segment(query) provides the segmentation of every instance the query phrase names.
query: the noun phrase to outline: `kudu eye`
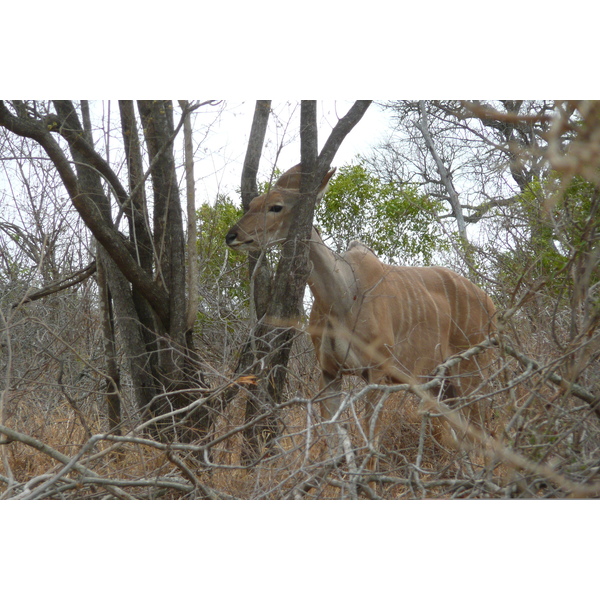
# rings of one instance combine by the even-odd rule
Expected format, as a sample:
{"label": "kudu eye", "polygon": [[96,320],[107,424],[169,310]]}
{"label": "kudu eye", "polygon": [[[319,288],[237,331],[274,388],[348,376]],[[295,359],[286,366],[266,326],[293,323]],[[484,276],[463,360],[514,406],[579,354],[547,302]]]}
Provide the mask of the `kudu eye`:
{"label": "kudu eye", "polygon": [[281,205],[273,205],[268,208],[269,212],[273,212],[277,213],[281,211],[283,208],[283,206]]}

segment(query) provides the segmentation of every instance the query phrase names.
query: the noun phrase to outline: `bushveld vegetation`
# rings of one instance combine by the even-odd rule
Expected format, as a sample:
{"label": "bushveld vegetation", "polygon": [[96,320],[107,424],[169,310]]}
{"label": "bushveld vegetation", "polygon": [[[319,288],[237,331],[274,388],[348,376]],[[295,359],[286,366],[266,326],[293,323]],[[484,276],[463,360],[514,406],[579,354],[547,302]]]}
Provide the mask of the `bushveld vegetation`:
{"label": "bushveld vegetation", "polygon": [[[194,192],[195,135],[207,111],[228,109],[211,102],[120,102],[115,109],[116,131],[88,102],[4,102],[0,108],[0,498],[194,498],[211,499],[434,498],[537,498],[598,497],[600,486],[600,103],[591,101],[381,102],[391,121],[387,140],[347,165],[336,165],[334,152],[370,105],[357,103],[329,134],[323,151],[317,155],[314,108],[302,102],[301,159],[316,171],[332,164],[338,168],[327,195],[315,210],[315,222],[327,244],[338,252],[359,237],[389,264],[446,265],[480,285],[496,303],[498,330],[483,346],[468,351],[492,356],[481,386],[460,403],[482,402],[489,412],[484,431],[468,433],[454,408],[429,389],[397,386],[388,388],[379,415],[383,433],[375,468],[370,460],[374,451],[361,424],[366,384],[350,376],[344,380],[345,408],[338,422],[348,434],[342,453],[332,455],[319,410],[319,371],[305,325],[310,297],[305,292],[306,270],[292,268],[302,260],[280,248],[248,257],[227,250],[223,237],[253,198],[291,165],[260,163],[267,123],[276,110],[266,102],[258,102],[240,185],[242,204],[230,197],[196,198]],[[283,328],[265,330],[265,315],[291,315]],[[301,217],[310,227],[312,211]]]}

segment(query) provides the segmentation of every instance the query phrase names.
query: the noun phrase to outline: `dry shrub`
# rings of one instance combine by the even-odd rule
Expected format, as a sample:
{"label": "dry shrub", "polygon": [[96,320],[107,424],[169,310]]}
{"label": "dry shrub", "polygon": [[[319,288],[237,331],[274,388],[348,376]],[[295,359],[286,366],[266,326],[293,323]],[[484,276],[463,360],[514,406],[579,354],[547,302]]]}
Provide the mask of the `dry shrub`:
{"label": "dry shrub", "polygon": [[[600,126],[598,103],[582,103],[579,108],[582,119],[572,120],[575,103],[559,103],[557,125],[549,132],[550,166],[560,174],[560,186],[545,196],[531,195],[530,204],[497,204],[507,225],[501,233],[513,243],[513,255],[504,250],[475,257],[489,270],[481,276],[495,296],[501,324],[501,346],[487,351],[495,357],[486,376],[488,388],[474,394],[490,407],[486,428],[491,435],[485,451],[448,430],[442,416],[424,414],[415,395],[400,393],[390,395],[380,416],[381,446],[375,470],[369,470],[371,456],[361,422],[364,400],[356,401],[340,416],[352,449],[340,457],[333,457],[318,411],[319,374],[307,335],[298,339],[288,367],[288,388],[282,395],[288,405],[276,411],[279,434],[268,443],[257,464],[242,464],[247,442],[244,433],[245,407],[251,388],[234,396],[216,415],[209,435],[182,445],[158,441],[137,429],[141,420],[132,407],[131,390],[124,386],[125,436],[116,440],[103,435],[78,461],[131,496],[143,498],[420,498],[428,497],[529,498],[599,495],[600,421],[591,404],[600,396],[598,281],[598,145]],[[99,325],[93,290],[89,288],[84,311],[79,310],[82,298],[73,296],[68,304],[39,303],[25,308],[2,335],[12,337],[12,365],[3,408],[2,423],[33,438],[70,458],[76,456],[90,438],[82,423],[94,434],[107,433],[103,391],[100,385],[104,364],[97,354]],[[56,473],[63,466],[43,450],[15,441],[2,447],[0,494],[23,494],[31,480]],[[226,319],[204,326],[197,346],[219,386],[236,383],[224,376],[241,339],[242,315],[227,315]],[[72,469],[49,491],[49,498],[115,497],[106,484],[88,483],[69,488],[82,477]],[[562,204],[562,197],[576,177],[585,177],[594,188],[586,199],[590,217],[580,218],[576,203]],[[66,365],[65,376],[79,411],[69,405],[57,384],[58,363]],[[90,367],[95,379],[86,389],[76,382],[82,366]],[[343,390],[353,398],[364,384],[355,378],[346,378]],[[530,211],[550,219],[522,224]],[[573,395],[576,384],[588,391],[592,400]],[[551,244],[562,243],[562,256],[556,256]],[[575,143],[563,144],[564,129]],[[523,149],[524,160],[535,149]],[[17,484],[11,492],[7,487],[11,479]],[[516,350],[508,353],[505,340]],[[506,206],[518,207],[513,215]]]}
{"label": "dry shrub", "polygon": [[[290,398],[297,397],[298,401],[278,411],[280,434],[265,450],[258,464],[241,464],[246,441],[242,432],[248,391],[240,391],[217,417],[209,439],[224,438],[204,454],[200,438],[197,450],[158,448],[135,442],[117,444],[101,439],[84,458],[85,465],[102,477],[120,482],[154,479],[156,486],[151,489],[118,484],[133,497],[215,497],[280,499],[285,498],[348,498],[355,485],[358,497],[405,498],[440,497],[545,497],[567,493],[532,473],[508,466],[502,460],[490,461],[468,445],[460,444],[448,431],[441,417],[421,412],[419,401],[412,394],[396,393],[389,396],[380,415],[381,447],[375,473],[367,470],[369,452],[364,435],[362,399],[346,409],[340,418],[352,443],[355,460],[354,468],[343,459],[333,461],[320,420],[316,383],[307,377],[302,384],[303,395],[290,389]],[[560,472],[577,475],[576,481],[584,481],[593,471],[600,432],[595,420],[586,418],[585,405],[552,388],[541,373],[519,382],[524,368],[513,358],[500,359],[497,350],[490,396],[491,414],[489,428],[495,437],[535,463],[549,464]],[[79,418],[65,400],[44,411],[36,410],[34,402],[21,402],[7,425],[18,431],[25,431],[67,456],[74,456],[88,438]],[[55,473],[62,465],[32,447],[15,442],[4,447],[15,480],[24,483],[45,474]],[[86,404],[84,417],[93,434],[105,430],[105,419],[94,403]],[[56,497],[99,497],[107,494],[104,487],[87,485]],[[364,384],[351,377],[345,383],[345,392],[355,395]],[[179,489],[168,489],[160,481],[178,481]],[[376,486],[369,491],[365,485],[367,480]],[[2,465],[0,473],[7,476]]]}

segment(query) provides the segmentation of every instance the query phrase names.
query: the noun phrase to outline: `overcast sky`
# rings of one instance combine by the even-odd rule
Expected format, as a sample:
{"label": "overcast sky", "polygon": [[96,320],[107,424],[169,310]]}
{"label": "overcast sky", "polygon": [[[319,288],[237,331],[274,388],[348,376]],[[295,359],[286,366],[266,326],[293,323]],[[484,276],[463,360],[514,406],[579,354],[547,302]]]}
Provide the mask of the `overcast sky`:
{"label": "overcast sky", "polygon": [[[215,109],[205,111],[201,108],[195,119],[194,140],[198,147],[195,158],[196,193],[198,203],[214,199],[217,193],[228,194],[234,201],[238,199],[237,190],[240,184],[241,172],[251,126],[255,100],[242,101],[227,101],[221,113]],[[299,129],[299,102],[272,101],[273,113],[269,120],[269,126],[262,156],[259,177],[267,177],[276,161],[279,169],[284,170],[300,162]],[[362,119],[344,140],[332,164],[338,167],[348,164],[359,154],[368,154],[371,148],[386,135],[388,118],[374,103],[369,108]],[[319,149],[321,149],[337,120],[346,114],[353,102],[327,100],[318,102],[319,140]]]}

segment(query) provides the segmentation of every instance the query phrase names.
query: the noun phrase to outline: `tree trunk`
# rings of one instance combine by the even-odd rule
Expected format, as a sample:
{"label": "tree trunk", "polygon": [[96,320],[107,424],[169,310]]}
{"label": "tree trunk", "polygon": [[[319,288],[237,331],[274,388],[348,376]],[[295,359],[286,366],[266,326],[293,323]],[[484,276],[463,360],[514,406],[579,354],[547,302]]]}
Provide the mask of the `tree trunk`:
{"label": "tree trunk", "polygon": [[277,422],[276,406],[282,401],[287,383],[288,364],[293,341],[298,333],[297,324],[302,312],[302,302],[310,270],[308,242],[312,226],[318,185],[323,180],[342,141],[363,116],[369,105],[369,101],[356,102],[346,116],[338,122],[318,156],[316,101],[302,101],[300,131],[302,174],[300,190],[305,200],[296,204],[291,221],[292,225],[282,249],[282,254],[274,277],[270,285],[271,297],[263,318],[259,320],[251,333],[254,351],[251,370],[258,378],[258,388],[247,404],[250,408],[246,413],[247,423],[263,413],[264,419],[245,431],[247,446],[242,457],[243,461],[248,464],[258,460],[262,451],[267,450],[280,429]]}
{"label": "tree trunk", "polygon": [[110,432],[121,436],[121,397],[120,374],[116,357],[115,323],[112,307],[112,300],[106,277],[104,262],[100,261],[97,271],[97,280],[99,291],[99,301],[101,313],[101,325],[106,366],[106,395],[108,407],[108,420]]}
{"label": "tree trunk", "polygon": [[[99,303],[101,314],[101,326],[106,367],[106,396],[108,411],[108,420],[109,430],[116,435],[121,435],[121,382],[116,350],[115,324],[111,293],[107,282],[105,262],[111,259],[107,257],[103,260],[97,260],[97,282],[99,290]],[[84,132],[87,142],[93,147],[92,129],[89,105],[88,101],[81,101],[81,107]]]}
{"label": "tree trunk", "polygon": [[[245,213],[247,211],[251,200],[258,195],[257,175],[271,107],[271,101],[257,101],[247,151],[244,162],[242,173],[241,187],[242,205]],[[260,260],[260,253],[251,251],[248,262],[249,274],[253,283],[251,287],[253,294],[254,310],[257,321],[263,317],[267,309],[271,294],[271,274],[268,262]]]}
{"label": "tree trunk", "polygon": [[[265,315],[271,296],[271,289],[272,277],[268,262],[260,260],[260,252],[251,252],[248,257],[248,271],[251,282],[251,301],[253,309],[252,330],[242,349],[234,372],[239,375],[254,370],[253,366],[259,358],[256,351],[256,325]],[[271,100],[260,100],[255,103],[255,108],[248,146],[242,171],[241,184],[241,195],[244,212],[248,210],[251,200],[258,195],[257,175],[269,118],[271,104]],[[245,434],[246,439],[250,446],[250,452],[245,451],[242,456],[243,462],[248,463],[253,461],[258,452],[258,441],[262,432],[260,427],[250,427]],[[245,423],[252,422],[262,411],[258,397],[248,394],[245,410]],[[225,392],[223,398],[223,405],[227,404],[237,392],[236,386],[231,386]]]}
{"label": "tree trunk", "polygon": [[420,101],[419,105],[420,121],[418,127],[422,134],[427,148],[435,163],[440,179],[448,194],[449,200],[452,208],[452,212],[457,224],[459,235],[467,247],[468,245],[468,239],[464,217],[458,194],[454,186],[451,174],[444,164],[436,149],[431,136],[427,116],[427,112],[424,101]]}
{"label": "tree trunk", "polygon": [[[34,139],[40,143],[56,167],[76,209],[97,240],[97,262],[107,285],[107,311],[112,303],[122,345],[128,357],[135,403],[144,418],[163,415],[174,409],[183,408],[198,397],[199,382],[195,357],[189,350],[187,318],[186,273],[183,222],[173,152],[173,141],[176,134],[171,103],[165,101],[139,102],[138,106],[144,128],[144,135],[150,158],[149,174],[143,173],[141,145],[138,136],[133,102],[119,102],[127,162],[130,194],[107,162],[93,149],[90,135],[82,127],[73,104],[68,101],[54,101],[57,115],[47,115],[39,121],[21,113],[16,117],[0,102],[0,123],[15,134]],[[172,419],[159,422],[153,432],[169,438],[197,436],[207,427],[207,412],[199,409],[192,420],[187,415],[186,430],[182,433],[181,422]],[[108,182],[120,206],[120,212],[115,224],[109,199],[104,191],[101,178]],[[52,136],[57,132],[67,141],[75,166],[75,171],[62,149]],[[147,175],[151,177],[154,210],[148,210],[144,186]],[[123,235],[117,226],[122,215],[126,215],[130,236]],[[147,216],[153,213],[152,227]]]}

